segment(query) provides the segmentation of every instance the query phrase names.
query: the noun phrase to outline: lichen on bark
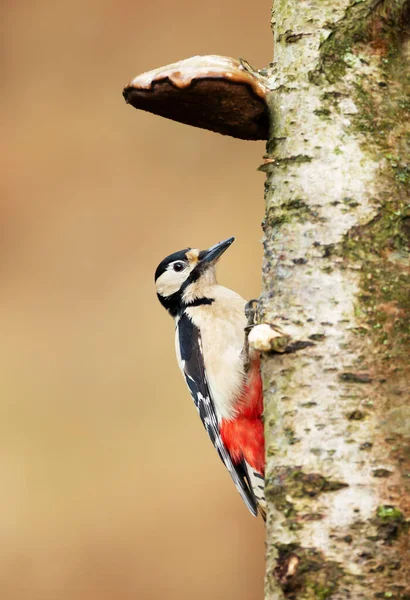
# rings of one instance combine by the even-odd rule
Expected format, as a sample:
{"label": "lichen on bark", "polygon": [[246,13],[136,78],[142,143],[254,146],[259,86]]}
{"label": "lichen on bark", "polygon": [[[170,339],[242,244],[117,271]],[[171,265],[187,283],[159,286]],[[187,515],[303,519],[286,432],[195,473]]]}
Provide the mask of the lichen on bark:
{"label": "lichen on bark", "polygon": [[270,88],[271,134],[262,170],[266,172],[265,196],[266,204],[261,321],[270,322],[285,320],[292,325],[298,339],[314,342],[295,352],[264,357],[262,366],[265,397],[265,427],[267,447],[266,490],[268,501],[266,599],[358,598],[410,598],[410,566],[408,526],[410,515],[410,367],[410,43],[403,25],[409,10],[407,2],[358,2],[351,4],[345,0],[300,2],[275,1],[272,20],[276,59],[266,71]]}

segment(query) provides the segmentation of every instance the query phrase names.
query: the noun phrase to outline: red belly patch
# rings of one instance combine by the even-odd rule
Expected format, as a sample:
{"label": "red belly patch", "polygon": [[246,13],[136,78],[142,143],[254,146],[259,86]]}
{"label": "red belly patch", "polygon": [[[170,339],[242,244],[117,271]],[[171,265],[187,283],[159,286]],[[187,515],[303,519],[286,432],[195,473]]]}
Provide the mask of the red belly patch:
{"label": "red belly patch", "polygon": [[238,413],[235,419],[231,420],[223,420],[221,423],[221,437],[235,464],[245,459],[249,465],[263,475],[265,462],[264,441],[264,429],[262,421],[263,404],[262,385],[260,374],[259,361],[255,361],[252,365],[248,377],[247,382],[238,406]]}

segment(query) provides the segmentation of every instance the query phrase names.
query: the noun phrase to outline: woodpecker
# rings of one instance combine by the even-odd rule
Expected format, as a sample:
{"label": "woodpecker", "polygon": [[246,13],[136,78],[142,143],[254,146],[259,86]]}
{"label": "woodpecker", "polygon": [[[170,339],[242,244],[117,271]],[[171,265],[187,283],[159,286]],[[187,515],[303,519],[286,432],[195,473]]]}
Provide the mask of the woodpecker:
{"label": "woodpecker", "polygon": [[158,299],[175,321],[176,331],[175,343],[178,362],[193,400],[203,424],[221,459],[228,470],[241,496],[251,513],[256,516],[259,511],[265,519],[264,474],[264,435],[262,419],[263,402],[259,355],[248,347],[246,335],[247,318],[245,314],[246,302],[239,294],[218,284],[216,280],[215,263],[235,239],[233,237],[220,242],[206,250],[187,248],[167,256],[158,266],[155,273],[155,282]]}

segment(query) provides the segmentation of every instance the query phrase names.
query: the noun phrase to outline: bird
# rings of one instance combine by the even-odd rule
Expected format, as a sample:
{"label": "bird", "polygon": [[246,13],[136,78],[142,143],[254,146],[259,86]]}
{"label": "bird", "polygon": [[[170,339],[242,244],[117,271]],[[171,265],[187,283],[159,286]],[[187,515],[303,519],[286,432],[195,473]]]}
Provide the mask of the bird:
{"label": "bird", "polygon": [[216,278],[216,262],[233,242],[235,238],[231,237],[216,244],[205,250],[186,248],[169,255],[160,262],[155,272],[155,283],[158,300],[175,321],[175,344],[178,363],[204,427],[249,511],[255,516],[259,513],[266,519],[266,505],[264,491],[264,470],[265,462],[263,416],[263,395],[259,355],[249,347],[247,341],[248,319],[245,313],[248,302],[237,293],[218,284]]}

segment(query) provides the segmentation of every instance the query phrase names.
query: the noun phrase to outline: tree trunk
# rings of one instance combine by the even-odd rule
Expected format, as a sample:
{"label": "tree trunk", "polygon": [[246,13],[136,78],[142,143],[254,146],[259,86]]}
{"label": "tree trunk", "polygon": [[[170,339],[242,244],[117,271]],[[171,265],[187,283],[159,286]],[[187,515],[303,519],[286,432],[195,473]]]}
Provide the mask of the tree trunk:
{"label": "tree trunk", "polygon": [[271,132],[265,159],[266,183],[265,251],[260,322],[275,322],[297,342],[286,353],[265,355],[262,366],[265,392],[266,466],[266,493],[268,501],[266,599],[410,599],[410,563],[408,521],[410,514],[410,254],[410,83],[409,0],[358,0],[351,5],[347,0],[274,0],[272,25],[275,44],[275,60],[267,71],[270,88]]}

